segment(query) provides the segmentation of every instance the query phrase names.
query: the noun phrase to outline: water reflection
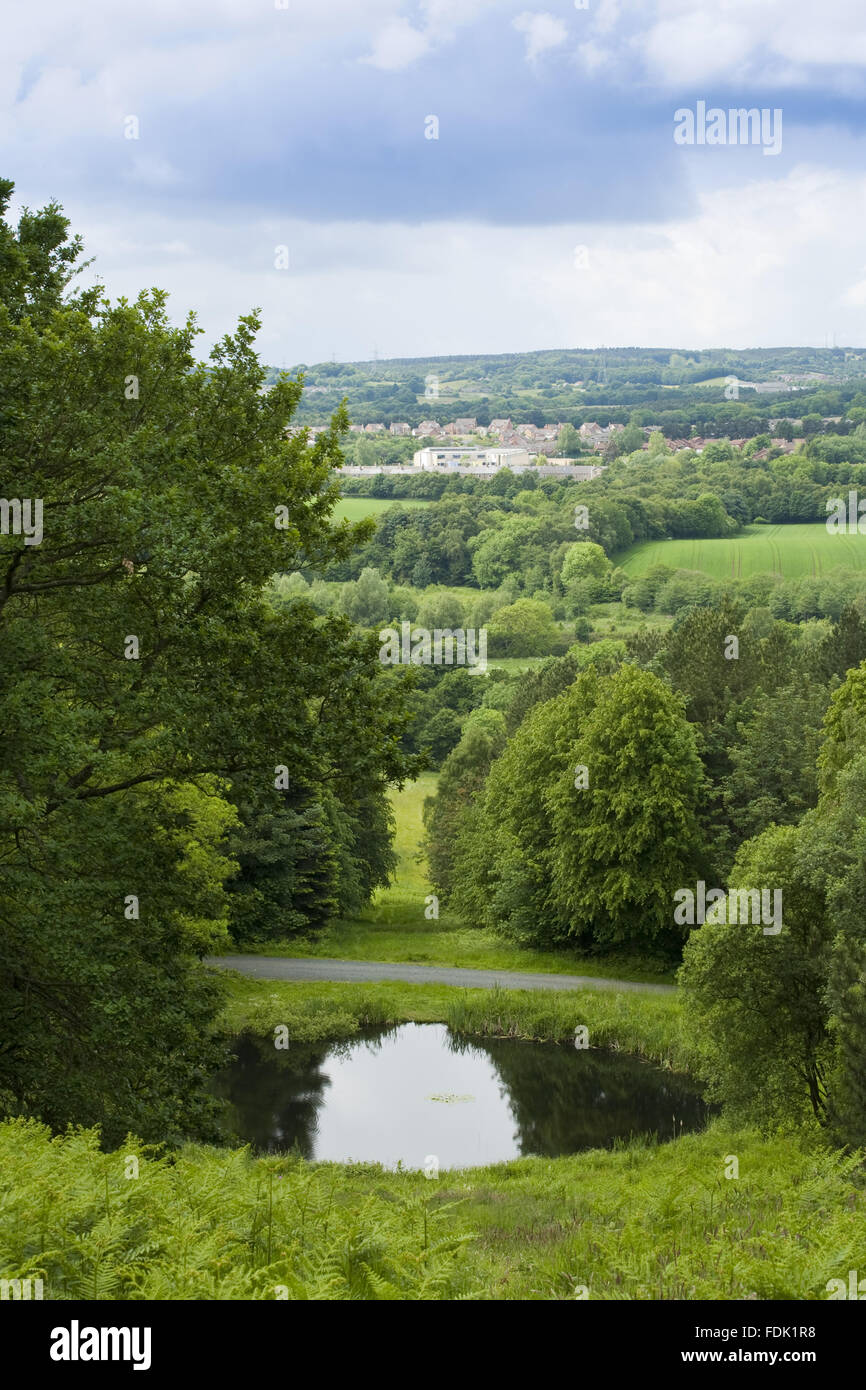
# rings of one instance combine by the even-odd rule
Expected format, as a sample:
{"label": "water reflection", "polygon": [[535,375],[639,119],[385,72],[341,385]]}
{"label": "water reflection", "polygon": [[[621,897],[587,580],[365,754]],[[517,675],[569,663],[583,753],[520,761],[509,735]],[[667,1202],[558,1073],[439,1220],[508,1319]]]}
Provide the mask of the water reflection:
{"label": "water reflection", "polygon": [[442,1168],[492,1163],[524,1155],[553,1156],[611,1144],[636,1134],[653,1134],[662,1139],[703,1126],[708,1108],[687,1078],[663,1071],[621,1054],[505,1039],[466,1039],[455,1036],[442,1024],[404,1024],[389,1030],[371,1031],[340,1044],[292,1045],[285,1051],[275,1049],[272,1039],[245,1035],[237,1042],[235,1062],[216,1077],[215,1090],[226,1102],[232,1133],[262,1151],[298,1150],[307,1159],[374,1162],[420,1168],[432,1153]]}

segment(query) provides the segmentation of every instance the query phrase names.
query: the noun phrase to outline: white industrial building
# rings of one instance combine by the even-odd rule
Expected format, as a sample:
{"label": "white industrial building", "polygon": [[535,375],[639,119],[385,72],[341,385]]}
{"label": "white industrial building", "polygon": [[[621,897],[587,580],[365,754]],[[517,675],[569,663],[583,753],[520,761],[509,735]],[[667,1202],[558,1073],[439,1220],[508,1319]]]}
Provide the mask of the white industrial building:
{"label": "white industrial building", "polygon": [[435,470],[465,468],[466,466],[494,469],[530,466],[530,454],[524,449],[509,447],[498,448],[442,447],[424,447],[413,454],[413,464],[421,469]]}

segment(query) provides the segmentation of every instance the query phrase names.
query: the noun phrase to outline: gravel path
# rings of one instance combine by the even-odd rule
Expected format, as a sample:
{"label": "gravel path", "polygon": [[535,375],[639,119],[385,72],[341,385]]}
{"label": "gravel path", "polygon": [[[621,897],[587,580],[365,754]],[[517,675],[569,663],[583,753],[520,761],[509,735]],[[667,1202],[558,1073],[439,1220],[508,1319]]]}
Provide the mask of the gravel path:
{"label": "gravel path", "polygon": [[498,984],[508,988],[541,990],[546,989],[562,990],[593,989],[664,994],[675,992],[675,985],[645,984],[615,979],[559,974],[546,974],[500,970],[480,969],[321,958],[290,958],[259,955],[230,955],[209,958],[207,963],[221,968],[232,969],[256,978],[295,981],[367,982],[388,980],[412,983],[425,983],[489,989]]}

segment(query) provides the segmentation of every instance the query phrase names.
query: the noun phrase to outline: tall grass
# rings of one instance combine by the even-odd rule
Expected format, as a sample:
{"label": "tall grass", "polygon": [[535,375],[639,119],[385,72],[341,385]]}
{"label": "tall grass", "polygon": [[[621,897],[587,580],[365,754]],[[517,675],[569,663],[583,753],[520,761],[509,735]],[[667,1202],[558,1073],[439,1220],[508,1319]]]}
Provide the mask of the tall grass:
{"label": "tall grass", "polygon": [[[442,988],[384,983],[360,985],[331,982],[286,982],[252,979],[227,970],[224,976],[226,998],[221,1020],[222,1031],[231,1036],[251,1031],[261,1036],[271,1033],[278,1026],[286,1026],[293,1042],[308,1043],[350,1037],[365,1027],[386,1027],[403,1020],[439,1021],[444,1015],[443,996],[451,991]],[[417,993],[422,1005],[414,1011],[410,1002]]]}
{"label": "tall grass", "polygon": [[222,1024],[229,1034],[250,1031],[265,1035],[281,1024],[288,1027],[290,1036],[300,1043],[350,1036],[363,1027],[389,1026],[402,1021],[443,1022],[459,1033],[550,1041],[569,1041],[579,1023],[587,1026],[589,1046],[628,1052],[674,1070],[688,1070],[690,1061],[677,996],[599,991],[524,991],[501,988],[477,989],[382,982],[369,985],[262,981],[226,972],[227,1001]]}
{"label": "tall grass", "polygon": [[457,1032],[487,1036],[500,1036],[559,1042],[572,1039],[578,1024],[588,1027],[588,1046],[628,1052],[676,1070],[688,1070],[690,1058],[683,1032],[678,996],[593,991],[517,991],[496,987],[488,991],[455,991],[444,1020]]}
{"label": "tall grass", "polygon": [[[804,1136],[764,1139],[752,1132],[733,1130],[719,1121],[700,1133],[655,1146],[634,1143],[617,1152],[599,1151],[551,1161],[532,1159],[472,1173],[470,1182],[454,1184],[456,1193],[467,1193],[467,1216],[475,1228],[497,1297],[513,1299],[673,1300],[826,1300],[828,1281],[866,1267],[866,1205],[863,1154],[845,1156],[822,1149]],[[732,1176],[732,1158],[738,1159],[738,1176]]]}
{"label": "tall grass", "polygon": [[[113,1153],[101,1153],[96,1131],[77,1131],[55,1138],[33,1120],[0,1123],[0,1278],[43,1278],[45,1299],[371,1300],[530,1299],[624,1299],[825,1299],[828,1280],[866,1269],[866,1209],[863,1154],[834,1155],[801,1136],[771,1139],[715,1123],[707,1131],[664,1144],[637,1143],[558,1159],[523,1159],[482,1169],[441,1172],[437,1181],[372,1165],[311,1164],[291,1157],[252,1158],[248,1151],[192,1146],[162,1158],[133,1139]],[[729,1177],[731,1156],[738,1160],[738,1177]]]}

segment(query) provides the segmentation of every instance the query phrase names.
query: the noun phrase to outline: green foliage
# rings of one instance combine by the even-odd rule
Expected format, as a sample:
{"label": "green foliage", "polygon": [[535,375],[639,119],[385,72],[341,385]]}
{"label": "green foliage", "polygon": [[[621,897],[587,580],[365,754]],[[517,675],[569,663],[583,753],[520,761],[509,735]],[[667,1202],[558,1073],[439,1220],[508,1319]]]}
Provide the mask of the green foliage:
{"label": "green foliage", "polygon": [[595,949],[634,947],[663,952],[677,944],[672,921],[672,885],[687,881],[696,864],[698,849],[695,810],[702,780],[694,736],[682,713],[681,702],[656,676],[627,665],[605,678],[590,669],[562,694],[530,710],[491,769],[476,809],[464,816],[453,853],[449,888],[462,919],[489,926],[524,944],[575,943]]}
{"label": "green foliage", "polygon": [[131,1136],[115,1152],[100,1152],[98,1131],[74,1130],[51,1140],[48,1130],[34,1122],[0,1124],[0,1210],[0,1266],[4,1277],[42,1277],[48,1299],[125,1300],[421,1300],[484,1296],[479,1274],[465,1246],[470,1238],[451,1205],[442,1203],[421,1174],[393,1194],[367,1190],[357,1200],[337,1167],[312,1168],[293,1158],[252,1159],[248,1151],[189,1147],[170,1158],[159,1158]]}
{"label": "green foliage", "polygon": [[505,516],[499,525],[474,538],[471,547],[473,551],[472,569],[480,587],[496,587],[510,575],[524,567],[525,557],[540,534],[543,522],[530,516]]}
{"label": "green foliage", "polygon": [[731,771],[724,781],[722,794],[727,812],[739,841],[760,833],[771,824],[794,824],[818,801],[817,759],[822,740],[822,722],[829,700],[825,686],[799,681],[769,694],[761,694],[745,704],[737,721],[738,740],[730,747]]}
{"label": "green foliage", "polygon": [[489,654],[497,656],[529,656],[553,654],[555,648],[564,646],[561,634],[550,608],[546,603],[528,598],[520,598],[513,604],[499,609],[491,621],[488,630]]}
{"label": "green foliage", "polygon": [[426,833],[424,848],[430,867],[431,880],[437,893],[448,898],[453,888],[454,858],[457,844],[464,832],[464,821],[472,812],[473,803],[480,793],[493,760],[502,752],[506,741],[505,720],[500,711],[479,708],[467,717],[459,743],[444,762],[435,797],[426,798],[424,809],[424,822]]}
{"label": "green foliage", "polygon": [[761,924],[709,921],[694,930],[687,944],[680,976],[687,1029],[699,1050],[698,1074],[708,1079],[710,1095],[724,1103],[732,1116],[758,1123],[802,1122],[810,1113],[822,1123],[826,1118],[828,1069],[831,1061],[824,998],[831,934],[808,844],[796,827],[771,827],[740,850],[731,879],[732,888],[781,890],[783,925],[778,935],[765,935]]}
{"label": "green foliage", "polygon": [[557,454],[561,457],[578,457],[583,451],[583,444],[579,433],[573,425],[565,424],[559,433],[557,440]]}
{"label": "green foliage", "polygon": [[358,580],[345,585],[341,593],[339,603],[340,611],[352,621],[360,626],[371,628],[387,621],[391,614],[391,599],[388,585],[375,568],[367,567],[362,572]]}
{"label": "green foliage", "polygon": [[562,565],[561,578],[563,585],[568,586],[575,582],[588,579],[603,579],[610,571],[612,567],[602,547],[590,541],[575,543],[567,547]]}
{"label": "green foliage", "polygon": [[[690,937],[680,973],[688,1031],[700,1058],[699,1071],[732,1114],[768,1124],[799,1123],[807,1116],[847,1143],[861,1143],[866,1132],[866,1092],[862,1083],[866,1054],[866,998],[863,987],[866,953],[860,889],[866,869],[866,759],[861,751],[863,667],[850,672],[843,686],[835,693],[825,721],[827,740],[821,757],[824,791],[816,806],[795,826],[772,826],[740,848],[732,877],[733,887],[782,891],[782,931],[766,934],[759,925],[707,922]],[[760,1068],[748,1063],[760,1055]]]}
{"label": "green foliage", "polygon": [[336,912],[337,862],[323,807],[310,789],[272,790],[267,797],[256,797],[252,788],[246,800],[237,788],[240,825],[230,844],[238,865],[238,875],[230,886],[231,934],[238,946],[322,928]]}
{"label": "green foliage", "polygon": [[454,1031],[470,1035],[508,1037],[547,1042],[572,1042],[578,1025],[587,1027],[592,1046],[633,1054],[667,1068],[685,1071],[690,1061],[677,998],[672,994],[629,993],[600,990],[568,991],[539,991],[511,990],[497,986],[490,990],[460,990],[447,1010],[447,1023]]}
{"label": "green foliage", "polygon": [[[567,768],[550,784],[545,797],[552,835],[552,883],[561,918],[568,922],[568,935],[607,947],[622,944],[669,947],[676,940],[671,921],[671,885],[686,882],[698,861],[697,805],[702,779],[694,735],[683,715],[681,702],[656,676],[626,664],[613,675],[599,682],[597,700],[575,732]],[[586,767],[589,787],[575,786],[574,767]]]}
{"label": "green foliage", "polygon": [[446,592],[436,591],[422,599],[417,612],[416,621],[418,625],[432,631],[434,629],[457,629],[464,625],[464,606],[458,596]]}
{"label": "green foliage", "polygon": [[627,653],[626,644],[620,640],[609,638],[603,638],[585,646],[574,646],[569,650],[576,660],[579,670],[585,670],[591,667],[603,674],[613,674],[625,660]]}
{"label": "green foliage", "polygon": [[43,539],[33,546],[15,532],[0,536],[0,920],[0,1104],[10,1113],[101,1125],[109,1143],[132,1127],[146,1140],[213,1131],[202,1082],[221,1054],[210,1036],[220,990],[199,959],[224,943],[229,906],[224,882],[235,870],[225,842],[234,818],[224,791],[236,777],[260,796],[274,786],[275,765],[289,766],[293,786],[326,786],[350,814],[384,803],[386,785],[417,766],[399,748],[407,720],[399,681],[384,679],[373,639],[355,638],[348,623],[294,599],[278,608],[264,593],[274,574],[300,574],[344,560],[374,530],[374,522],[330,524],[338,489],[331,480],[347,418],[341,411],[313,447],[286,434],[303,386],[283,375],[268,391],[254,345],[260,322],[251,314],[200,363],[194,357],[195,321],[174,328],[159,290],[113,305],[97,290],[63,300],[81,250],[54,206],[0,229],[0,455],[6,495],[44,500]]}
{"label": "green foliage", "polygon": [[553,698],[572,685],[578,670],[576,656],[567,653],[564,657],[549,659],[539,666],[523,672],[515,683],[507,705],[506,716],[509,736],[513,733],[528,712],[537,705]]}

